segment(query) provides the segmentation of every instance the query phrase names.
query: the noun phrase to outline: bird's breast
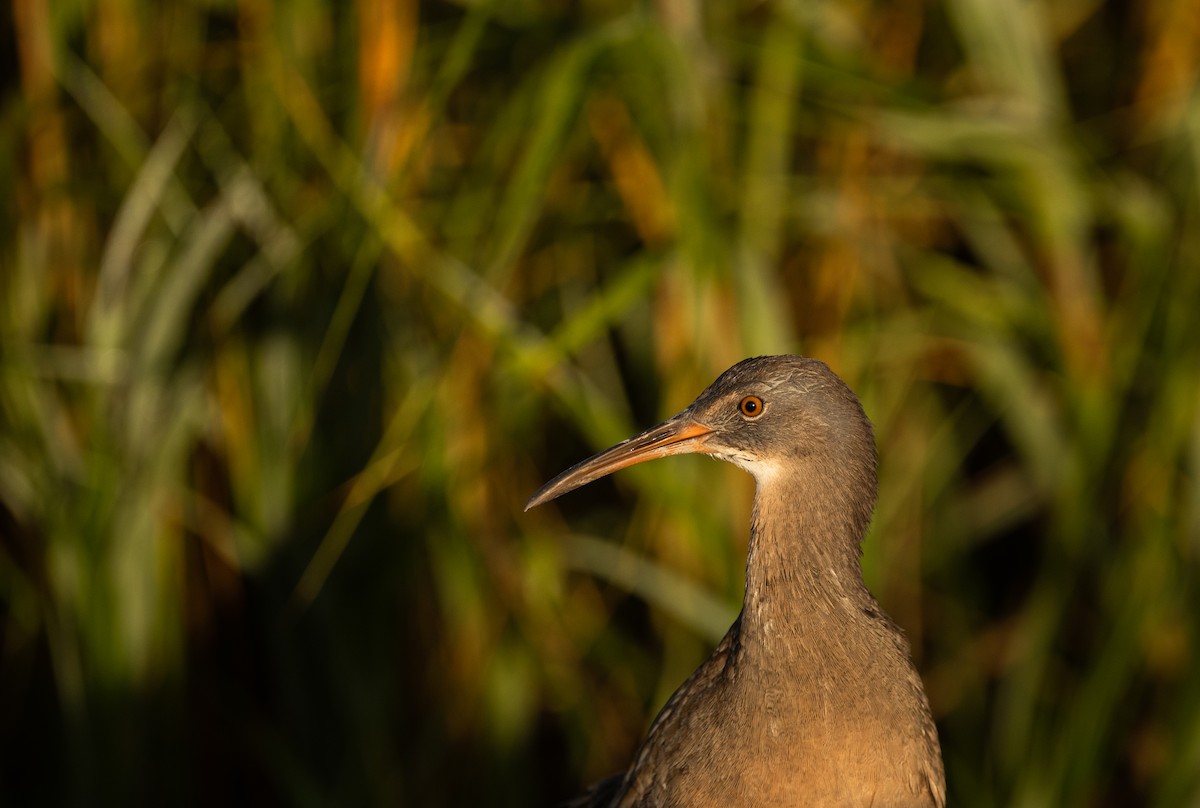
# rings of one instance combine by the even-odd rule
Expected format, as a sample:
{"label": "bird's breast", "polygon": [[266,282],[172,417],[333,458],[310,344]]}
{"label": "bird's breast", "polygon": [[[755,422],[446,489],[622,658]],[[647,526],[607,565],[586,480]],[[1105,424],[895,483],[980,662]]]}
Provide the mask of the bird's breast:
{"label": "bird's breast", "polygon": [[[823,633],[821,639],[806,637],[803,631],[772,631],[768,619],[756,636],[747,637],[744,626],[713,668],[690,684],[691,688],[658,721],[647,742],[662,741],[653,754],[641,760],[643,769],[634,780],[645,786],[624,805],[721,806],[791,805],[796,806],[932,806],[921,761],[926,753],[920,704],[912,704],[908,688],[894,676],[895,666],[911,672],[908,659],[892,659],[888,648],[880,648],[875,659],[863,659],[862,649],[842,635]],[[766,642],[766,647],[745,647],[746,642]]]}

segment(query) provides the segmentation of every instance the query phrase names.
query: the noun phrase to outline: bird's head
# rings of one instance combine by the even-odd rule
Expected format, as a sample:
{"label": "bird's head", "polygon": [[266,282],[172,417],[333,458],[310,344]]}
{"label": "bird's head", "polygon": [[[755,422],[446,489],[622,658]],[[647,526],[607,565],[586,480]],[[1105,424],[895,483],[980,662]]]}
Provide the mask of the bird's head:
{"label": "bird's head", "polygon": [[627,466],[674,454],[705,453],[740,466],[753,474],[761,487],[788,475],[820,474],[833,485],[842,483],[867,493],[867,514],[873,502],[876,482],[874,441],[871,426],[856,396],[823,362],[805,357],[785,355],[750,358],[731,367],[679,414],[566,470],[539,489],[527,502],[527,510]]}

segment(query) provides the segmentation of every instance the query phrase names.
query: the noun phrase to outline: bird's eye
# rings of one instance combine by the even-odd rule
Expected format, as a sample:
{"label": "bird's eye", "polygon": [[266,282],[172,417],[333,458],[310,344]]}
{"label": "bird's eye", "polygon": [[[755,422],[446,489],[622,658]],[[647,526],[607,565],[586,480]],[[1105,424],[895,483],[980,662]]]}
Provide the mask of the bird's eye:
{"label": "bird's eye", "polygon": [[762,413],[764,408],[763,401],[757,396],[750,395],[743,398],[740,402],[738,407],[741,414],[746,417],[751,419],[759,417]]}

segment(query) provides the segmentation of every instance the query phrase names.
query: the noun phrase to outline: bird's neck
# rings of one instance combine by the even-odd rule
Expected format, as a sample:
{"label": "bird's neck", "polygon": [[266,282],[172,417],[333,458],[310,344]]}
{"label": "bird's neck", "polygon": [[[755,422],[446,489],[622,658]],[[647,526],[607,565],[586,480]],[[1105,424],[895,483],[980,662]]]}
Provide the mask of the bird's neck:
{"label": "bird's neck", "polygon": [[853,631],[864,610],[874,607],[874,601],[862,579],[859,551],[866,520],[853,515],[871,512],[874,491],[860,494],[872,501],[853,501],[854,494],[837,495],[826,485],[809,484],[804,478],[760,480],[756,492],[746,573],[746,588],[740,631],[742,643],[781,653],[810,645],[808,638],[828,636],[836,638],[846,631]]}

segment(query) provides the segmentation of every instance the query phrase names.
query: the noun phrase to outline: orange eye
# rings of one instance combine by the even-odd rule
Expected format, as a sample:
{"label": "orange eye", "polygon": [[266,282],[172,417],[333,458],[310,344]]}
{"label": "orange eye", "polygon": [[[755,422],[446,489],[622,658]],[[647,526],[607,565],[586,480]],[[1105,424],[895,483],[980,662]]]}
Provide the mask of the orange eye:
{"label": "orange eye", "polygon": [[763,401],[759,397],[751,395],[743,398],[739,404],[739,410],[745,417],[753,419],[758,417],[762,414],[764,406]]}

